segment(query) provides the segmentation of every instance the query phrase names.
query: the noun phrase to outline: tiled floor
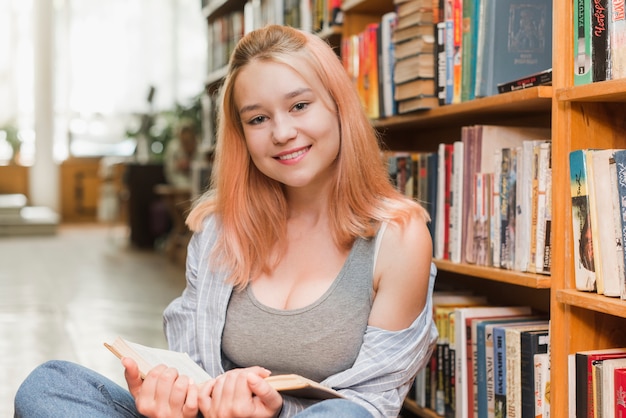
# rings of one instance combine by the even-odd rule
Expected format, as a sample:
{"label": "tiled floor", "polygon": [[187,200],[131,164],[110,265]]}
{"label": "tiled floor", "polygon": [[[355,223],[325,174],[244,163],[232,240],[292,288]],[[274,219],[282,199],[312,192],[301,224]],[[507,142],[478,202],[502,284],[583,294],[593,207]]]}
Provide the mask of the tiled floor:
{"label": "tiled floor", "polygon": [[93,226],[61,226],[55,236],[33,237],[0,237],[0,378],[0,418],[13,416],[13,397],[20,383],[35,366],[49,359],[63,359],[75,361],[100,372],[124,385],[122,370],[118,360],[102,346],[104,341],[111,341],[118,335],[149,345],[165,347],[161,315],[166,305],[181,292],[184,286],[184,268],[172,264],[158,251],[137,250],[129,246],[126,227]]}

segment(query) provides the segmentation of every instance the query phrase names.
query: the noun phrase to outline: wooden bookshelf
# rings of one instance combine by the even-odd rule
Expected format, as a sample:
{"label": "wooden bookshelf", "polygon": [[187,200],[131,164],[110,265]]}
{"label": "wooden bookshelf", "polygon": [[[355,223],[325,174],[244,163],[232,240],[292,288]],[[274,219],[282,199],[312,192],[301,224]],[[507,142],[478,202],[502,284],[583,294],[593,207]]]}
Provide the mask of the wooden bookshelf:
{"label": "wooden bookshelf", "polygon": [[[551,277],[464,264],[456,264],[443,260],[434,261],[440,272],[457,277],[475,278],[509,288],[514,292],[521,286],[526,290],[520,293],[519,304],[529,304],[535,293],[543,295],[548,291],[551,326],[551,414],[553,418],[567,418],[569,413],[567,356],[577,351],[626,345],[626,301],[575,290],[573,260],[573,235],[571,229],[571,214],[568,159],[570,151],[582,148],[626,148],[626,124],[623,110],[626,103],[626,80],[615,80],[574,87],[574,57],[573,2],[569,0],[553,0],[553,85],[537,87],[437,108],[427,111],[377,120],[372,123],[381,133],[386,144],[395,149],[433,150],[436,144],[443,139],[449,141],[460,137],[461,126],[476,124],[517,124],[549,127],[552,131],[552,184],[553,235]],[[394,9],[392,0],[345,0],[343,4],[344,23],[340,31],[340,36],[349,36],[363,30],[366,24],[379,20],[381,14]],[[405,410],[422,417],[437,417],[432,411],[420,408],[412,401],[406,401]],[[220,70],[207,76],[207,83],[218,83],[226,70]],[[230,5],[241,5],[240,0],[223,0]],[[207,17],[216,12],[208,9],[204,11]],[[226,10],[226,6],[220,6],[213,10]]]}

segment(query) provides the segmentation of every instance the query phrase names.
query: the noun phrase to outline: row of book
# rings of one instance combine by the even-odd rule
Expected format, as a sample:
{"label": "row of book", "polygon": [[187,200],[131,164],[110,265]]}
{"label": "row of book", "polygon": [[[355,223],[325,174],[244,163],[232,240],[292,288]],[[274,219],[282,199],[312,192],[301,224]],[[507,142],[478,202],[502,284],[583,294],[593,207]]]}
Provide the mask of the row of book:
{"label": "row of book", "polygon": [[625,0],[596,0],[592,1],[580,0],[574,0],[574,56],[575,60],[574,83],[578,85],[607,80],[622,78],[626,76],[626,23]]}
{"label": "row of book", "polygon": [[342,40],[341,53],[346,69],[352,77],[370,117],[376,119],[460,102],[542,84],[550,84],[552,79],[552,0],[546,0],[465,0],[394,0],[395,10],[384,14],[379,22],[369,24],[363,31]]}
{"label": "row of book", "polygon": [[310,32],[320,32],[342,24],[344,19],[341,10],[341,0],[247,0],[242,10],[236,10],[211,19],[209,27],[210,46],[209,57],[209,72],[217,71],[227,65],[229,57],[239,39],[246,33],[271,23],[282,24],[298,28]]}
{"label": "row of book", "polygon": [[466,263],[534,273],[549,274],[551,265],[551,145],[549,131],[541,128],[515,127],[491,125],[463,126],[460,139],[451,143],[442,143],[434,152],[390,152],[386,155],[390,180],[401,192],[416,199],[425,206],[431,216],[430,229],[433,239],[434,257],[458,263]]}
{"label": "row of book", "polygon": [[552,68],[552,0],[436,0],[437,10],[435,24],[437,28],[438,79],[437,88],[440,103],[451,104],[497,94],[499,86]]}
{"label": "row of book", "polygon": [[455,292],[436,292],[434,296],[435,318],[439,336],[435,350],[428,364],[416,377],[414,386],[409,396],[421,407],[431,409],[436,413],[447,418],[505,418],[532,418],[549,416],[549,387],[550,373],[549,350],[549,319],[528,307],[502,306],[490,306],[483,297]]}
{"label": "row of book", "polygon": [[626,415],[626,348],[609,348],[593,350],[581,351],[568,355],[568,370],[569,394],[570,415],[579,418],[611,418],[622,417]]}
{"label": "row of book", "polygon": [[572,228],[574,247],[575,286],[578,290],[593,292],[607,296],[626,299],[626,276],[623,244],[626,239],[626,149],[582,149],[572,151],[569,156],[572,217]]}

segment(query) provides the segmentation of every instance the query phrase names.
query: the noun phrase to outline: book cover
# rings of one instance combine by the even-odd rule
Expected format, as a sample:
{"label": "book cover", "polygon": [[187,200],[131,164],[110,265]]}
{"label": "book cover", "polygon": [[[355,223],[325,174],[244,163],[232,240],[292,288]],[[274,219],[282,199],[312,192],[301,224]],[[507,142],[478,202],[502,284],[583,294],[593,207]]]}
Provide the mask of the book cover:
{"label": "book cover", "polygon": [[535,418],[549,418],[550,414],[550,353],[544,353],[534,355],[534,372],[535,380],[534,385],[535,405],[534,414]]}
{"label": "book cover", "polygon": [[626,417],[626,368],[615,369],[614,375],[614,379],[615,395],[616,400],[614,405],[615,417],[620,418]]}
{"label": "book cover", "polygon": [[575,377],[576,417],[593,417],[593,412],[594,408],[593,397],[592,375],[593,371],[593,361],[604,359],[617,358],[622,358],[626,357],[626,348],[613,348],[609,349],[605,349],[581,351],[575,353]]}
{"label": "book cover", "polygon": [[605,149],[603,150],[589,150],[588,161],[591,175],[590,184],[590,202],[596,202],[590,206],[592,231],[598,231],[593,240],[594,254],[594,264],[596,268],[596,276],[597,292],[606,296],[615,297],[620,297],[621,281],[624,276],[623,263],[623,256],[618,261],[618,252],[615,247],[621,243],[621,224],[615,226],[613,204],[604,204],[604,199],[612,195],[611,181],[607,181],[611,176],[609,162],[613,157],[615,149]]}
{"label": "book cover", "polygon": [[[615,174],[614,178],[617,183],[618,198],[620,214],[620,221],[622,239],[622,243],[626,241],[626,150],[616,150],[613,155],[613,157],[615,164]],[[626,280],[622,279],[620,295],[620,299],[626,299]],[[625,258],[624,264],[626,265],[626,251],[622,251]]]}
{"label": "book cover", "polygon": [[615,243],[615,249],[617,260],[619,274],[618,277],[619,297],[623,300],[626,295],[625,282],[626,284],[626,270],[624,262],[624,254],[622,228],[622,216],[620,206],[620,200],[617,176],[617,165],[614,158],[614,152],[609,159],[609,166],[610,192],[614,231]]}
{"label": "book cover", "polygon": [[612,0],[610,3],[610,10],[608,23],[609,29],[609,50],[610,64],[609,79],[617,79],[626,77],[626,6],[624,0]]}
{"label": "book cover", "polygon": [[580,85],[592,82],[593,76],[592,68],[591,19],[591,2],[584,0],[575,0],[573,11],[575,36],[574,39],[574,66],[575,70],[574,77],[574,85]]}
{"label": "book cover", "polygon": [[535,356],[539,354],[547,354],[549,346],[549,332],[547,329],[536,331],[525,331],[521,333],[520,342],[520,356],[521,372],[520,376],[521,388],[521,414],[522,418],[535,416],[536,410],[535,387],[536,378]]}
{"label": "book cover", "polygon": [[455,363],[455,410],[457,418],[469,418],[469,391],[467,379],[468,374],[467,331],[465,324],[468,318],[504,316],[527,315],[532,311],[529,307],[512,307],[491,306],[487,307],[476,307],[458,308],[454,310],[454,337]]}
{"label": "book cover", "polygon": [[575,278],[576,288],[582,291],[595,291],[596,287],[595,266],[594,267],[592,232],[590,220],[587,169],[586,156],[587,150],[576,150],[571,152],[569,156],[570,170],[570,182],[572,205],[572,224],[573,230]]}
{"label": "book cover", "polygon": [[484,0],[484,10],[479,25],[487,25],[482,30],[484,34],[477,46],[477,58],[483,61],[481,67],[477,66],[476,83],[476,97],[482,97],[494,95],[498,93],[497,85],[515,79],[539,72],[552,67],[552,16],[553,6],[551,0],[507,0],[503,1],[489,0]]}

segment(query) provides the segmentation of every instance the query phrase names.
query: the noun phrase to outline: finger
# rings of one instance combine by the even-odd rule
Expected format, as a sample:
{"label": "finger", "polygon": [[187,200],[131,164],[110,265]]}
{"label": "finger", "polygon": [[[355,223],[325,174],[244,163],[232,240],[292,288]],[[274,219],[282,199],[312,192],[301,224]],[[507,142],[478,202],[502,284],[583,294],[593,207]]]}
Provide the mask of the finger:
{"label": "finger", "polygon": [[190,380],[184,405],[182,410],[183,414],[183,418],[196,418],[198,414],[199,410],[198,402],[199,390],[197,385],[191,380]]}
{"label": "finger", "polygon": [[249,387],[252,392],[265,406],[267,408],[275,412],[279,411],[281,409],[283,402],[282,396],[263,378],[253,373],[247,374],[247,382]]}
{"label": "finger", "polygon": [[160,375],[156,384],[155,399],[160,407],[165,407],[169,404],[174,385],[178,377],[178,373],[176,369],[172,368],[166,368]]}
{"label": "finger", "polygon": [[212,405],[212,392],[216,382],[214,378],[211,380],[206,382],[201,385],[198,389],[198,406],[200,410],[204,416],[208,416],[208,411]]}
{"label": "finger", "polygon": [[141,378],[137,364],[133,359],[129,358],[122,358],[122,364],[125,368],[124,375],[127,385],[132,396],[136,398],[141,388],[143,382]]}
{"label": "finger", "polygon": [[182,375],[177,377],[174,381],[171,387],[169,395],[169,402],[171,409],[176,411],[182,409],[185,403],[189,386],[190,379],[186,376]]}

